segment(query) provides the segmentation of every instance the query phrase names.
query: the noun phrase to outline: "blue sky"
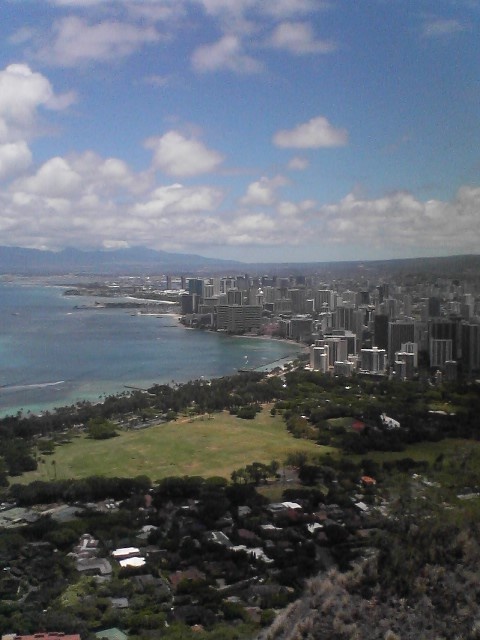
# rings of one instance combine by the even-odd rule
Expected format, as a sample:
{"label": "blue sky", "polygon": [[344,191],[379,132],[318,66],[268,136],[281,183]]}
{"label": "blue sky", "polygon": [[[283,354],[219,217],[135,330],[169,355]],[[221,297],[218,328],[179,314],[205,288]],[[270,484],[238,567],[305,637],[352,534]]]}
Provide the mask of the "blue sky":
{"label": "blue sky", "polygon": [[480,0],[3,0],[0,12],[0,244],[50,249],[141,246],[249,261],[298,261],[371,259],[477,253],[480,233]]}

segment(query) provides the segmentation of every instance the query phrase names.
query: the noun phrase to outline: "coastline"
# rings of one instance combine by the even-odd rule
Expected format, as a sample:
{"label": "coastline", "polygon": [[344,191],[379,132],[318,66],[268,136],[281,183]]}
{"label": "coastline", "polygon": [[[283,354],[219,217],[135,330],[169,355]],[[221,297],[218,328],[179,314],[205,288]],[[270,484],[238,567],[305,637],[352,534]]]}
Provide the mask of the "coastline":
{"label": "coastline", "polygon": [[144,388],[157,384],[183,383],[200,378],[212,379],[234,374],[243,368],[260,369],[285,357],[290,361],[303,351],[303,345],[281,338],[251,335],[231,335],[213,331],[189,330],[179,321],[181,317],[177,310],[135,315],[116,309],[103,309],[94,314],[87,310],[72,313],[73,300],[60,295],[64,285],[36,284],[24,286],[17,283],[2,283],[2,304],[0,320],[3,324],[2,356],[4,365],[0,373],[0,416],[43,412],[85,401],[97,402],[105,396],[122,394],[128,386]]}

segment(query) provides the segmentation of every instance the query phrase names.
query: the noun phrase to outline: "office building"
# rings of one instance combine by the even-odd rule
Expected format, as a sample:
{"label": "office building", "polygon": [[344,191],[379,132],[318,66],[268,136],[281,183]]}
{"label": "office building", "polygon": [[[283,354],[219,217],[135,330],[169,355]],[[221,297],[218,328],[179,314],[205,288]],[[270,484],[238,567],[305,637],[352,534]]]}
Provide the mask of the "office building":
{"label": "office building", "polygon": [[401,350],[401,344],[408,342],[415,342],[415,322],[408,320],[389,322],[388,327],[388,360],[393,363],[396,352]]}
{"label": "office building", "polygon": [[190,294],[194,294],[200,297],[203,297],[204,293],[203,286],[204,288],[204,283],[203,279],[190,278],[188,281],[188,291]]}
{"label": "office building", "polygon": [[428,324],[429,340],[433,339],[438,340],[452,340],[452,353],[451,357],[446,359],[460,360],[461,356],[461,318],[439,318],[430,321]]}
{"label": "office building", "polygon": [[401,344],[401,352],[411,354],[413,354],[413,364],[414,368],[418,368],[418,343],[414,342],[407,342]]}
{"label": "office building", "polygon": [[[404,380],[411,379],[413,378],[415,371],[414,360],[415,362],[415,357],[414,353],[402,351],[395,353],[394,371],[397,377]],[[399,375],[399,369],[401,372]]]}
{"label": "office building", "polygon": [[372,373],[385,373],[386,369],[386,353],[384,349],[379,349],[376,347],[369,349],[362,349],[360,354],[361,358],[361,364],[360,366],[362,371],[366,371]]}
{"label": "office building", "polygon": [[440,339],[430,338],[429,349],[430,367],[444,367],[446,361],[452,360],[453,345],[451,339]]}
{"label": "office building", "polygon": [[318,346],[312,345],[310,348],[310,366],[312,370],[317,371],[327,374],[329,365],[328,346],[326,345],[322,346]]}
{"label": "office building", "polygon": [[288,296],[292,302],[292,312],[298,314],[306,314],[306,289],[288,289]]}
{"label": "office building", "polygon": [[315,311],[318,313],[325,311],[330,311],[334,308],[333,295],[333,290],[317,290],[314,294],[314,299]]}
{"label": "office building", "polygon": [[374,345],[381,349],[388,350],[388,325],[389,323],[388,316],[384,314],[375,314],[374,319],[374,324],[373,341]]}
{"label": "office building", "polygon": [[312,319],[308,317],[302,316],[292,317],[289,323],[288,335],[291,339],[304,342],[310,340],[312,335],[313,323]]}
{"label": "office building", "polygon": [[461,326],[462,344],[462,355],[461,360],[462,364],[462,368],[465,373],[471,374],[472,372],[480,370],[480,324],[463,322]]}

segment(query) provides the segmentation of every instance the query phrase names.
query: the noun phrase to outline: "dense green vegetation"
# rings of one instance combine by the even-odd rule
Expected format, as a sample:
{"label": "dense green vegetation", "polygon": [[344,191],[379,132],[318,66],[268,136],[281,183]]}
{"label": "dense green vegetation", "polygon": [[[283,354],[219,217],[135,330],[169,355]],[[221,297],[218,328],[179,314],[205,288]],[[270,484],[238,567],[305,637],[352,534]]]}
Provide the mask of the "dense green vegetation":
{"label": "dense green vegetation", "polygon": [[[103,405],[62,409],[43,417],[14,416],[0,422],[3,482],[9,472],[15,482],[3,495],[20,507],[35,507],[67,503],[80,509],[64,521],[50,514],[2,531],[0,537],[0,632],[34,632],[41,628],[81,632],[84,640],[99,628],[118,626],[135,638],[158,637],[169,639],[204,636],[213,640],[250,638],[273,620],[270,638],[326,637],[341,640],[366,637],[376,640],[457,638],[479,638],[480,594],[478,583],[480,500],[480,395],[478,384],[431,386],[428,380],[409,383],[357,378],[337,379],[304,371],[291,371],[282,379],[247,374],[217,381],[154,387],[148,393],[109,399]],[[145,567],[129,570],[114,564],[111,580],[101,581],[80,573],[70,554],[86,532],[97,539],[99,556],[107,559],[117,546],[139,546],[146,559]],[[278,616],[275,612],[302,595],[307,578],[311,578],[301,604],[292,604]],[[401,423],[390,429],[379,418],[384,413]],[[269,506],[269,500],[287,501],[299,507]],[[125,609],[115,607],[116,598],[129,600]],[[266,555],[267,562],[249,552],[255,548]],[[147,585],[135,579],[147,575]]]}

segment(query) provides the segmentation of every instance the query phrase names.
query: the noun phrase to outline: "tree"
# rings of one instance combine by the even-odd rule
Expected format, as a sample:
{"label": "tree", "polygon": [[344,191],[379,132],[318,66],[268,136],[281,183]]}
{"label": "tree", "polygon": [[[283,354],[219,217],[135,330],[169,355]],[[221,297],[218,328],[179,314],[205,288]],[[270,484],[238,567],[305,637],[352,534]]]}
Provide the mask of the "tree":
{"label": "tree", "polygon": [[104,420],[101,418],[93,418],[88,421],[87,426],[87,431],[90,438],[98,440],[107,439],[117,436],[115,424],[108,420]]}

